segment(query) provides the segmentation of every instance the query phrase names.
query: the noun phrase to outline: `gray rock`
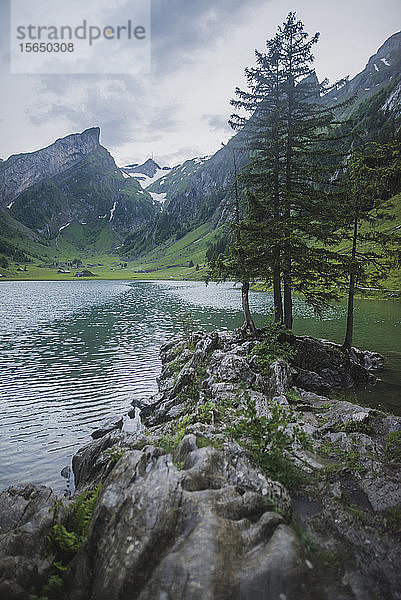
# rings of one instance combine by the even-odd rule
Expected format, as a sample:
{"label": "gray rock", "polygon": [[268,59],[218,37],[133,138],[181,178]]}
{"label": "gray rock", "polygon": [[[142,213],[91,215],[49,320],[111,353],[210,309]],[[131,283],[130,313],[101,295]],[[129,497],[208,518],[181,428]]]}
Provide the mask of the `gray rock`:
{"label": "gray rock", "polygon": [[285,393],[292,387],[292,374],[290,365],[285,361],[281,359],[278,359],[270,365],[270,371],[271,375],[267,381],[265,381],[263,390],[269,398],[285,396]]}
{"label": "gray rock", "polygon": [[0,174],[0,195],[3,207],[16,199],[21,192],[33,185],[53,176],[64,172],[81,161],[83,157],[89,154],[99,146],[100,129],[96,127],[86,130],[80,134],[73,134],[58,140],[53,144],[36,152],[11,156],[8,160],[3,162]]}
{"label": "gray rock", "polygon": [[292,341],[295,351],[293,362],[297,374],[294,378],[294,383],[305,390],[324,395],[336,390],[372,383],[377,380],[367,367],[382,366],[384,359],[379,354],[361,351],[354,348],[350,353],[345,352],[338,344],[305,336],[293,337]]}
{"label": "gray rock", "polygon": [[72,467],[74,474],[76,488],[80,491],[81,489],[94,486],[101,482],[110,470],[110,462],[107,454],[107,450],[115,446],[125,448],[130,448],[138,440],[137,436],[122,432],[115,430],[79,450],[74,456],[72,460]]}
{"label": "gray rock", "polygon": [[121,430],[123,426],[123,417],[117,420],[113,419],[109,419],[102,427],[94,431],[90,436],[95,440],[105,436],[112,431],[117,430]]}
{"label": "gray rock", "polygon": [[69,479],[71,475],[71,470],[70,466],[65,466],[61,471],[61,476],[66,479]]}
{"label": "gray rock", "polygon": [[250,463],[244,452],[235,444],[222,449],[196,448],[194,436],[186,436],[174,455],[184,463],[182,469],[175,468],[171,456],[162,455],[157,448],[147,447],[140,451],[127,451],[105,481],[86,541],[73,563],[69,581],[68,598],[72,600],[93,600],[174,598],[225,599],[240,598],[256,600],[266,598],[266,589],[279,598],[281,593],[294,600],[307,576],[302,547],[293,531],[285,524],[283,516],[274,512],[274,504],[286,515],[290,510],[290,499],[284,487],[268,479]]}
{"label": "gray rock", "polygon": [[401,506],[401,490],[400,477],[396,475],[383,476],[383,473],[381,477],[374,476],[363,478],[360,485],[366,494],[374,511],[381,512],[394,507]]}
{"label": "gray rock", "polygon": [[50,511],[58,497],[51,490],[43,486],[37,487],[29,484],[9,488],[0,494],[0,596],[2,600],[28,600],[31,588],[41,582],[43,576],[53,559],[47,548],[46,539],[53,523],[53,516]]}

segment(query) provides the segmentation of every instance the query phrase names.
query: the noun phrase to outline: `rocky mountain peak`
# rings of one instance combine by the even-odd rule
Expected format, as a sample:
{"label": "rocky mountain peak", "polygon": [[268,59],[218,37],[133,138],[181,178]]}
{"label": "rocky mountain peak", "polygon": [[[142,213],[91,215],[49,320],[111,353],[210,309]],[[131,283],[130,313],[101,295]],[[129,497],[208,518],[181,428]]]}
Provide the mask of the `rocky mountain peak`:
{"label": "rocky mountain peak", "polygon": [[153,158],[149,158],[142,164],[137,164],[135,163],[122,168],[124,171],[131,174],[136,173],[145,175],[148,177],[153,178],[157,172],[162,168],[155,162]]}
{"label": "rocky mountain peak", "polygon": [[394,34],[387,39],[384,43],[378,50],[376,56],[380,58],[383,57],[390,56],[394,54],[399,54],[401,51],[401,31]]}
{"label": "rocky mountain peak", "polygon": [[64,172],[81,162],[86,156],[99,148],[100,127],[92,127],[80,133],[71,134],[65,137],[58,139],[53,143],[45,148],[29,153],[13,155],[1,163],[0,174],[0,206],[11,207],[16,198],[25,190],[35,184]]}

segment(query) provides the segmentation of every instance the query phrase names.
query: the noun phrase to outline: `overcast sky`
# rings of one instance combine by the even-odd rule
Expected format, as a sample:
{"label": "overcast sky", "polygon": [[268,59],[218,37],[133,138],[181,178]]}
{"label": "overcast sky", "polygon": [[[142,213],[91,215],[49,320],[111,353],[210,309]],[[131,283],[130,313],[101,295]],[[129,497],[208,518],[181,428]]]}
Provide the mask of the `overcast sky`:
{"label": "overcast sky", "polygon": [[[9,0],[0,0],[1,77],[2,85],[0,96],[0,156],[4,159],[14,153],[34,151],[51,143],[57,138],[94,126],[101,127],[101,143],[109,149],[119,165],[142,161],[152,154],[161,165],[173,165],[186,159],[215,152],[232,134],[227,122],[230,111],[229,101],[236,86],[244,84],[243,70],[254,63],[254,49],[263,50],[265,40],[273,35],[290,10],[295,10],[309,33],[321,32],[320,42],[315,48],[316,70],[320,79],[327,77],[332,81],[347,75],[353,76],[363,69],[369,58],[388,37],[401,28],[401,0],[208,0],[152,0],[152,71],[150,75],[11,75],[9,60]],[[103,0],[114,6],[116,0]]]}

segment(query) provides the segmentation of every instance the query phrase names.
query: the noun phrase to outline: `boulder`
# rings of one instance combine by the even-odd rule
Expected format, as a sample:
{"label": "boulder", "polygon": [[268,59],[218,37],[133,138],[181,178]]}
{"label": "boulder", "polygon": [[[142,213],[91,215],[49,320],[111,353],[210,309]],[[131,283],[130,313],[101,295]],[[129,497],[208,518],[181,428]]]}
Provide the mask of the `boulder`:
{"label": "boulder", "polygon": [[91,437],[96,440],[106,435],[114,430],[118,430],[122,429],[123,423],[123,419],[122,417],[119,419],[110,419],[100,428],[91,433]]}
{"label": "boulder", "polygon": [[290,498],[282,485],[269,479],[251,464],[244,451],[235,444],[226,444],[223,449],[197,448],[195,436],[185,436],[173,457],[181,461],[175,465],[171,456],[152,446],[126,452],[106,479],[89,530],[87,539],[74,560],[68,582],[67,597],[71,600],[106,600],[135,598],[145,600],[157,598],[210,599],[231,600],[235,598],[254,600],[285,597],[289,600],[298,598],[308,575],[303,548],[294,532],[286,523],[285,516],[290,514]]}
{"label": "boulder", "polygon": [[53,522],[53,515],[50,509],[54,506],[57,496],[47,487],[29,484],[10,487],[0,494],[0,599],[5,600],[29,600],[29,593],[32,587],[40,583],[44,574],[53,560],[53,556],[49,554],[46,539],[51,529]]}
{"label": "boulder", "polygon": [[363,352],[353,348],[351,352],[346,352],[337,344],[305,336],[294,336],[291,340],[295,353],[292,363],[296,371],[294,382],[297,386],[306,390],[320,394],[327,394],[333,391],[373,383],[377,380],[369,370],[372,366],[380,366],[384,365],[384,359],[379,354],[368,352]]}

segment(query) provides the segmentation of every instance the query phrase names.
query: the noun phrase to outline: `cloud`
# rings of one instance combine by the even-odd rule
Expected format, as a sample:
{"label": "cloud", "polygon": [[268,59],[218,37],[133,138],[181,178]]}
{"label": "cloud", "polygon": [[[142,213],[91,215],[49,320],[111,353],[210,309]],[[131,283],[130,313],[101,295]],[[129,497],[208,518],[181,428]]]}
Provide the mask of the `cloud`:
{"label": "cloud", "polygon": [[[147,80],[143,81],[136,77],[110,76],[106,78],[90,77],[47,76],[40,79],[37,88],[37,101],[28,109],[27,116],[32,125],[39,126],[48,121],[56,122],[62,120],[67,121],[73,130],[83,130],[89,126],[98,125],[102,131],[102,143],[109,147],[113,147],[125,144],[133,138],[137,141],[158,140],[176,127],[178,107],[173,104],[168,104],[158,101],[158,97]],[[47,101],[43,102],[45,96]]]}
{"label": "cloud", "polygon": [[232,131],[231,127],[230,127],[226,118],[220,114],[206,114],[202,116],[202,120],[206,121],[211,131],[223,131],[225,132]]}
{"label": "cloud", "polygon": [[176,69],[178,67],[195,61],[197,52],[203,49],[212,47],[216,42],[227,30],[233,22],[240,20],[241,15],[248,13],[256,6],[266,4],[266,0],[216,0],[203,0],[196,2],[185,0],[152,0],[152,67],[156,74]]}
{"label": "cloud", "polygon": [[[266,38],[273,36],[288,11],[296,9],[310,32],[321,30],[322,38],[316,53],[319,79],[329,75],[332,79],[361,69],[370,55],[394,30],[394,23],[399,23],[400,3],[396,0],[385,0],[367,5],[365,0],[340,0],[330,8],[319,0],[294,0],[270,0],[150,0],[152,7],[152,75],[130,75],[11,75],[9,68],[9,0],[0,0],[0,68],[2,80],[0,156],[5,157],[12,153],[27,152],[46,146],[57,138],[97,125],[101,127],[101,140],[120,164],[141,162],[153,153],[164,164],[174,164],[191,157],[215,152],[233,133],[227,123],[231,110],[229,103],[236,85],[245,86],[244,67],[254,64],[254,48],[263,49]],[[135,0],[98,0],[97,9],[119,11]]]}

